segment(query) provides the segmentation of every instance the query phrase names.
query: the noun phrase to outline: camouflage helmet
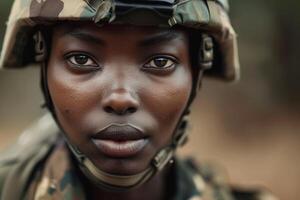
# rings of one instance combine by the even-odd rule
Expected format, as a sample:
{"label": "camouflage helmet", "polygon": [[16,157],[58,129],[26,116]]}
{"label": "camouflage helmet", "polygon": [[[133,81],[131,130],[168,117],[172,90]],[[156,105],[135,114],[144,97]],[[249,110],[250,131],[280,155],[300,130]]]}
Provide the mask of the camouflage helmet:
{"label": "camouflage helmet", "polygon": [[[94,22],[98,24],[107,23],[114,23],[144,25],[154,25],[168,27],[178,25],[202,31],[213,37],[213,45],[208,43],[204,48],[212,48],[214,45],[214,57],[212,67],[206,71],[207,75],[231,81],[239,79],[239,66],[236,39],[236,35],[232,27],[227,13],[229,9],[227,0],[15,0],[9,19],[1,55],[0,60],[0,68],[20,68],[38,62],[35,55],[38,50],[34,42],[34,36],[39,25],[46,25],[62,21],[87,21]],[[150,19],[147,15],[152,14],[151,20],[144,19]]]}

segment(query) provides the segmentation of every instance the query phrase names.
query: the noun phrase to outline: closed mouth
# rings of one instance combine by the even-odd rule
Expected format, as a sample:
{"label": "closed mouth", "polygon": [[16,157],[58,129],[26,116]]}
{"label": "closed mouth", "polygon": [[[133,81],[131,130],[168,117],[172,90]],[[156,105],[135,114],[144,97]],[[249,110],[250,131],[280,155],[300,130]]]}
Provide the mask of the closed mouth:
{"label": "closed mouth", "polygon": [[129,124],[110,124],[110,125],[102,129],[96,134],[92,136],[92,141],[96,146],[100,152],[110,157],[121,158],[133,156],[142,150],[147,144],[149,140],[142,129],[141,129]]}

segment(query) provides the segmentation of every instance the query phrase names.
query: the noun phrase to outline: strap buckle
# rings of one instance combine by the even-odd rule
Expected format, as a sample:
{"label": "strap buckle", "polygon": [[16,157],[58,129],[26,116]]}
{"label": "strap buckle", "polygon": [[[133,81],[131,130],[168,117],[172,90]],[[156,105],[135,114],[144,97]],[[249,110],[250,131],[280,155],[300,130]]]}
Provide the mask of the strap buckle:
{"label": "strap buckle", "polygon": [[47,52],[46,43],[44,38],[41,32],[42,31],[37,31],[35,35],[34,33],[33,39],[35,43],[35,61],[37,62],[41,62],[45,60]]}
{"label": "strap buckle", "polygon": [[205,34],[202,34],[202,43],[200,49],[200,59],[201,67],[205,70],[209,69],[211,68],[213,64],[214,54],[214,46],[213,39],[209,36]]}

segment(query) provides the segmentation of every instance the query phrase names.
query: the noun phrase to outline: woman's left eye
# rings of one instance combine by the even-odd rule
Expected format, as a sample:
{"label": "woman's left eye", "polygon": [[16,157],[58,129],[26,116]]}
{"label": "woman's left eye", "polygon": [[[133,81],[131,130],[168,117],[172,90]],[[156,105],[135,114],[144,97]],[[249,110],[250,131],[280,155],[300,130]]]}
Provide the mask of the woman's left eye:
{"label": "woman's left eye", "polygon": [[69,62],[77,67],[81,67],[82,68],[87,67],[94,68],[98,68],[99,66],[90,56],[83,54],[74,54],[67,57],[67,58]]}
{"label": "woman's left eye", "polygon": [[144,66],[144,68],[163,69],[166,69],[173,68],[177,63],[174,58],[164,57],[156,57],[147,62]]}

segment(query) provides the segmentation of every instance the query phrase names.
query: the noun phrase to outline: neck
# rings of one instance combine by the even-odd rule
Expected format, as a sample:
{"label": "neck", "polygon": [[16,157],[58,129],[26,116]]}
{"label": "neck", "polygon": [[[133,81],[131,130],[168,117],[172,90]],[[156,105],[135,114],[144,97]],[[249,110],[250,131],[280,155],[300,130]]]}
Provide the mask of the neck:
{"label": "neck", "polygon": [[120,199],[127,200],[141,200],[139,199],[148,200],[152,200],[154,199],[159,200],[163,200],[168,199],[168,186],[167,188],[168,182],[167,184],[168,176],[170,171],[170,167],[165,167],[167,168],[158,173],[152,178],[147,182],[140,186],[139,187],[120,192],[118,191],[111,191],[100,188],[93,184],[84,177],[83,178],[86,186],[85,188],[87,196],[87,199],[95,200],[100,198],[101,196],[101,199],[120,200]]}

